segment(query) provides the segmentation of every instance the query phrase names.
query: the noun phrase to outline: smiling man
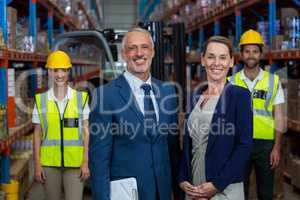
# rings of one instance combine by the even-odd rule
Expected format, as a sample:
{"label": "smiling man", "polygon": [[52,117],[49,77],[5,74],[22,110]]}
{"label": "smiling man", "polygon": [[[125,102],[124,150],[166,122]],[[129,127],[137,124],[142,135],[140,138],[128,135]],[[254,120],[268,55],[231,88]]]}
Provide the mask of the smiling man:
{"label": "smiling man", "polygon": [[95,90],[92,96],[93,98],[92,102],[95,106],[90,115],[90,126],[91,136],[89,148],[92,193],[94,200],[110,200],[111,193],[110,186],[110,181],[120,180],[128,178],[136,178],[138,193],[139,200],[171,200],[171,193],[172,189],[177,187],[177,180],[172,178],[176,178],[177,160],[179,144],[177,132],[177,99],[174,87],[167,83],[163,83],[151,77],[151,65],[154,54],[154,46],[152,38],[148,31],[140,28],[134,28],[124,36],[122,44],[122,56],[127,64],[127,70],[115,80]]}
{"label": "smiling man", "polygon": [[284,100],[284,96],[280,81],[278,76],[263,70],[259,64],[262,56],[264,44],[262,36],[256,31],[250,29],[243,34],[240,41],[241,59],[244,64],[244,69],[230,77],[230,81],[234,84],[247,88],[252,93],[253,109],[254,116],[253,117],[253,149],[246,173],[245,189],[247,198],[248,194],[249,178],[253,167],[255,167],[258,199],[261,200],[273,200],[273,189],[274,169],[279,165],[280,157],[280,153],[281,137],[284,130],[283,106]]}

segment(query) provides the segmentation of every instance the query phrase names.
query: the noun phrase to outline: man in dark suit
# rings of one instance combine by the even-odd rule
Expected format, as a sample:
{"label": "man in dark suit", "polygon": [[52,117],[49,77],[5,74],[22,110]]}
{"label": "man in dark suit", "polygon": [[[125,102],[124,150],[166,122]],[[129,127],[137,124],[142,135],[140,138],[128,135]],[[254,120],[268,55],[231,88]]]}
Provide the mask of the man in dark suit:
{"label": "man in dark suit", "polygon": [[177,132],[177,99],[174,87],[169,84],[161,82],[151,77],[150,70],[151,63],[154,56],[154,44],[151,36],[149,32],[140,28],[134,28],[124,36],[122,44],[122,57],[127,63],[127,69],[121,76],[107,84],[97,89],[93,93],[92,110],[90,114],[90,126],[89,163],[91,174],[91,181],[92,195],[94,200],[110,200],[110,181],[132,177],[136,178],[137,182],[138,192],[140,200],[170,200],[172,193],[172,185],[175,189],[177,181],[175,177],[179,144]]}

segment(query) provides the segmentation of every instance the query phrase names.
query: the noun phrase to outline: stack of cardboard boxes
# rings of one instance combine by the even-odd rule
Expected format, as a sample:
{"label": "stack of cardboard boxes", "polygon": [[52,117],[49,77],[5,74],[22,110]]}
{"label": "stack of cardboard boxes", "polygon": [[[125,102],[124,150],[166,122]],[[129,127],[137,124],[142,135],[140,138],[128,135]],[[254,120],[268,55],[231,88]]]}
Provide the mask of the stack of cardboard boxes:
{"label": "stack of cardboard boxes", "polygon": [[16,33],[17,15],[18,13],[16,9],[11,7],[7,7],[7,24],[8,36],[7,47],[10,49],[16,49]]}
{"label": "stack of cardboard boxes", "polygon": [[292,120],[299,121],[300,121],[300,80],[296,79],[289,79],[288,82],[288,93],[287,91],[288,98],[287,96],[288,102],[287,101],[288,108],[288,118]]}
{"label": "stack of cardboard boxes", "polygon": [[[299,12],[297,9],[293,8],[281,8],[279,11],[280,19],[281,33],[273,37],[273,44],[272,49],[275,50],[285,50],[293,48],[299,48],[300,44],[296,44],[300,42],[300,41],[294,41],[293,37],[300,33],[295,32],[297,28],[296,27],[298,25],[294,24],[296,26],[292,28],[291,20],[298,17],[299,16]],[[300,22],[295,22],[298,23]]]}
{"label": "stack of cardboard boxes", "polygon": [[31,96],[30,89],[32,89],[31,86],[31,76],[29,76],[30,71],[20,70],[16,70],[15,73],[16,83],[15,87],[16,92],[15,97],[15,101],[16,107],[15,105],[16,119],[16,126],[21,125],[25,123],[30,120],[33,106],[33,99]]}

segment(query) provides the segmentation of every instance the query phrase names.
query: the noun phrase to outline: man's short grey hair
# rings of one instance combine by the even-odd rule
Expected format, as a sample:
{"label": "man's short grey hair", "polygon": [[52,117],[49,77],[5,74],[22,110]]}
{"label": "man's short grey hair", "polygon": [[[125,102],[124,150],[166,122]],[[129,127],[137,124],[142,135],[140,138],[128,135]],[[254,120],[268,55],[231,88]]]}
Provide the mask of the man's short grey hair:
{"label": "man's short grey hair", "polygon": [[154,47],[154,44],[153,39],[150,32],[148,30],[138,27],[133,27],[135,28],[131,28],[124,36],[122,40],[122,48],[124,51],[125,47],[125,42],[129,33],[134,32],[139,32],[144,33],[148,35],[150,39],[152,47]]}

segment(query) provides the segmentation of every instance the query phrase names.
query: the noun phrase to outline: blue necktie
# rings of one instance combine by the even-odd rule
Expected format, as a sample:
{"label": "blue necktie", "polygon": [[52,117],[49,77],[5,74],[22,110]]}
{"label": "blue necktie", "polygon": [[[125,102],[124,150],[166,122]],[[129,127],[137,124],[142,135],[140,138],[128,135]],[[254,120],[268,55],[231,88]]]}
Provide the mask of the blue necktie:
{"label": "blue necktie", "polygon": [[153,102],[150,95],[151,87],[149,84],[144,84],[140,87],[144,90],[144,123],[146,131],[152,135],[156,134],[155,133],[156,124],[157,120],[156,119],[156,115]]}

